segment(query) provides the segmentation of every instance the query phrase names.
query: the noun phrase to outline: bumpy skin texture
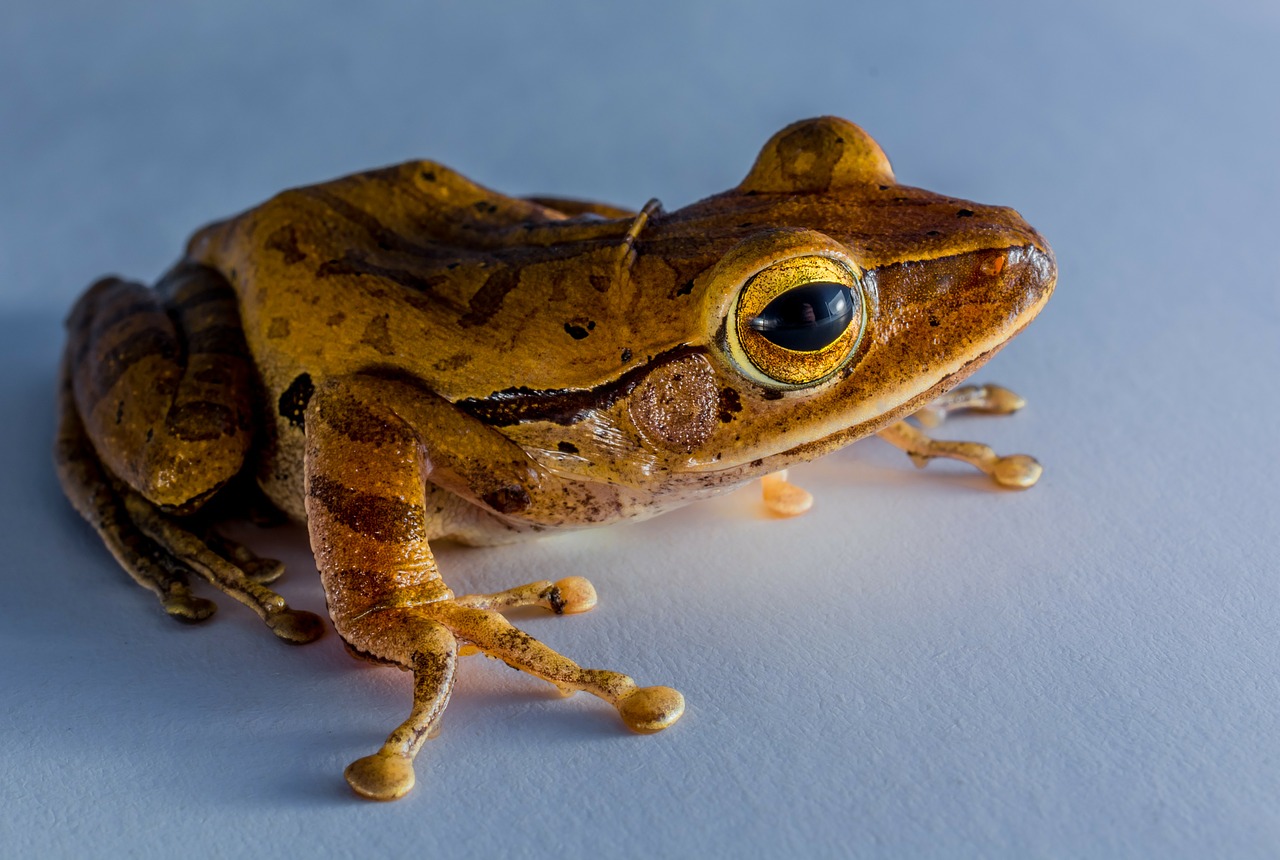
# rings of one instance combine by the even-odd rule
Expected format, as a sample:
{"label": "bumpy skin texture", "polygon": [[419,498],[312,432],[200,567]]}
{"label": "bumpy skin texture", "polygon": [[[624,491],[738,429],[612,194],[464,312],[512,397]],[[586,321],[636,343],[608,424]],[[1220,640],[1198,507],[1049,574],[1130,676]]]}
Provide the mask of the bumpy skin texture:
{"label": "bumpy skin texture", "polygon": [[[307,523],[334,625],[353,653],[415,672],[414,712],[378,752],[347,769],[354,790],[379,800],[402,796],[413,784],[412,760],[448,701],[458,655],[479,649],[571,691],[584,689],[610,702],[634,731],[657,731],[678,719],[684,703],[669,687],[639,688],[623,674],[582,669],[509,625],[497,610],[532,603],[558,612],[590,609],[596,595],[580,580],[533,584],[493,595],[454,596],[439,576],[428,542],[441,536],[480,543],[649,515],[719,492],[880,431],[921,463],[935,455],[965,458],[1012,487],[1033,484],[1039,468],[970,443],[937,443],[897,422],[955,386],[1032,319],[1051,294],[1056,276],[1051,250],[1017,213],[899,185],[876,142],[851,122],[824,117],[795,124],[773,136],[740,186],[672,213],[652,202],[638,213],[579,201],[511,198],[488,190],[435,162],[412,162],[291,191],[194,235],[185,257],[154,290],[110,278],[90,288],[70,317],[58,457],[64,488],[130,573],[179,617],[198,621],[213,610],[186,588],[194,572],[256,609],[282,639],[307,642],[321,627],[262,586],[279,567],[209,532],[196,512],[249,475],[275,506]],[[788,351],[769,339],[765,308],[796,301],[792,289],[818,283],[841,302],[841,338],[813,351]],[[1012,411],[1021,401],[1000,389],[966,389],[938,407]],[[795,514],[809,506],[808,496],[775,476],[765,490],[776,511]]]}

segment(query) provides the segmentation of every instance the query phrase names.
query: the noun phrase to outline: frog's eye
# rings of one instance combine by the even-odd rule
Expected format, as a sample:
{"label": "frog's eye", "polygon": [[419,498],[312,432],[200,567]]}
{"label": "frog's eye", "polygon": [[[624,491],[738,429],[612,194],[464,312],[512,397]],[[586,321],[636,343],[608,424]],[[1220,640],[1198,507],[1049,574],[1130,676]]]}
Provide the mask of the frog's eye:
{"label": "frog's eye", "polygon": [[769,380],[791,385],[809,385],[827,377],[851,356],[866,323],[860,287],[853,271],[841,260],[821,255],[782,260],[755,274],[743,288],[736,306],[736,323],[731,350]]}
{"label": "frog's eye", "polygon": [[836,283],[813,283],[787,291],[773,300],[756,316],[747,321],[748,326],[773,344],[792,351],[816,351],[831,345],[843,334],[853,320],[854,300],[850,287]]}

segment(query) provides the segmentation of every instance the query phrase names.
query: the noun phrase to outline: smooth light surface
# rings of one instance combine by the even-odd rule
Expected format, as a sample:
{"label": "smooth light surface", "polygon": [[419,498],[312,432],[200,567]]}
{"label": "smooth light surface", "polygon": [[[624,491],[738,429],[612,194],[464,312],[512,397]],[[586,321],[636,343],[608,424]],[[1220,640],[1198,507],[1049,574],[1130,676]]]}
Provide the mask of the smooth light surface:
{"label": "smooth light surface", "polygon": [[[1273,856],[1280,845],[1280,500],[1280,301],[1274,260],[1280,183],[1279,13],[1273,3],[898,4],[873,13],[845,4],[579,4],[540,14],[519,4],[417,4],[415,11],[344,3],[99,4],[14,2],[0,12],[0,397],[0,523],[6,555],[0,620],[5,717],[0,724],[0,852],[7,856],[802,856]],[[409,677],[350,661],[335,637],[290,650],[230,600],[207,626],[181,627],[123,575],[59,496],[49,460],[60,317],[81,288],[105,271],[152,279],[200,223],[251,205],[280,188],[414,156],[432,156],[501,191],[590,196],[636,207],[656,195],[672,208],[739,181],[767,136],[790,120],[825,112],[847,116],[881,142],[902,182],[1019,209],[1054,244],[1062,276],[1047,311],[981,375],[1029,398],[1020,416],[948,422],[945,433],[1039,456],[1046,476],[1028,493],[1001,492],[955,465],[918,471],[875,439],[791,473],[817,500],[806,517],[769,521],[752,490],[650,522],[496,550],[445,550],[440,565],[459,592],[582,573],[597,585],[601,605],[586,616],[522,618],[527,630],[582,661],[681,689],[689,711],[669,732],[632,737],[609,708],[584,696],[562,701],[546,686],[477,657],[466,662],[440,737],[422,753],[414,794],[390,806],[357,801],[340,775],[408,711]],[[281,590],[302,609],[324,609],[301,530],[258,537],[291,565]]]}

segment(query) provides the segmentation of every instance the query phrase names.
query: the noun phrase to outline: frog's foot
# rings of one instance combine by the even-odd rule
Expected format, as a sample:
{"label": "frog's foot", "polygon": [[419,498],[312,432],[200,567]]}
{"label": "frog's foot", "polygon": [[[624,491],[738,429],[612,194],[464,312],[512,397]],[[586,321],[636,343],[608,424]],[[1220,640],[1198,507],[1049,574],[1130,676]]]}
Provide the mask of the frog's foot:
{"label": "frog's foot", "polygon": [[999,456],[988,446],[979,443],[942,440],[935,440],[905,421],[900,421],[880,431],[879,436],[908,454],[917,467],[923,468],[929,460],[940,457],[959,460],[968,463],[991,477],[1002,486],[1015,489],[1025,489],[1035,485],[1042,472],[1042,467],[1035,459],[1027,455]]}
{"label": "frog's foot", "polygon": [[1026,400],[1009,389],[995,385],[965,385],[947,392],[913,415],[925,427],[934,428],[942,424],[950,412],[969,411],[997,415],[1012,414],[1025,406]]}
{"label": "frog's foot", "polygon": [[436,735],[452,689],[458,657],[474,649],[549,682],[566,694],[584,690],[612,704],[627,727],[638,733],[655,733],[675,723],[685,710],[682,694],[668,687],[638,687],[632,678],[616,672],[584,669],[509,623],[497,610],[475,606],[482,603],[508,608],[519,605],[550,605],[549,588],[584,594],[585,580],[572,578],[555,583],[535,583],[495,595],[475,595],[380,611],[360,618],[361,636],[373,646],[383,642],[399,653],[395,660],[414,671],[414,699],[410,717],[392,732],[378,752],[355,761],[344,771],[348,783],[357,794],[374,800],[393,800],[405,795],[415,784],[413,761],[426,740]]}
{"label": "frog's foot", "polygon": [[813,497],[809,492],[787,480],[787,470],[781,470],[761,478],[764,503],[769,512],[780,517],[791,517],[805,513],[812,507]]}
{"label": "frog's foot", "polygon": [[398,636],[412,642],[412,651],[408,661],[414,675],[413,706],[409,718],[392,732],[378,752],[352,762],[343,772],[347,782],[358,795],[372,800],[389,801],[402,797],[412,789],[416,781],[413,763],[423,744],[438,733],[440,718],[450,698],[454,681],[459,647],[456,637],[442,624],[413,615],[407,618],[394,611],[390,617]]}
{"label": "frog's foot", "polygon": [[[262,585],[249,571],[262,575],[277,575],[278,562],[253,556],[248,550],[226,539],[219,538],[215,547],[184,528],[135,491],[125,488],[121,492],[128,516],[144,535],[199,574],[216,588],[253,609],[279,638],[292,644],[303,644],[316,640],[323,632],[323,621],[313,613],[291,609],[282,596]],[[217,550],[236,558],[234,562]],[[248,571],[241,564],[249,564]]]}
{"label": "frog's foot", "polygon": [[245,546],[209,528],[202,536],[204,543],[230,563],[242,570],[247,577],[260,584],[269,584],[280,578],[284,571],[284,563],[276,559],[260,557]]}
{"label": "frog's foot", "polygon": [[422,608],[459,638],[488,656],[502,660],[512,667],[552,683],[565,696],[584,690],[614,705],[627,728],[639,733],[657,732],[675,723],[684,712],[684,700],[680,693],[668,687],[638,687],[632,678],[619,673],[605,670],[585,669],[512,625],[498,612],[466,605],[456,600],[443,600]]}

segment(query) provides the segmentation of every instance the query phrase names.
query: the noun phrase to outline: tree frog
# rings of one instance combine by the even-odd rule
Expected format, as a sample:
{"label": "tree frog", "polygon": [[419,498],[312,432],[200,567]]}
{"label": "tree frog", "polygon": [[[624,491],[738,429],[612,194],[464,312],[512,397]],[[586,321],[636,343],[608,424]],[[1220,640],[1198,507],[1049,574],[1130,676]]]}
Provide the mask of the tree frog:
{"label": "tree frog", "polygon": [[62,370],[56,461],[64,491],[129,574],[179,620],[203,621],[216,607],[190,590],[193,574],[248,606],[285,642],[308,643],[323,632],[319,616],[290,608],[268,585],[283,567],[216,532],[218,521],[264,502],[306,524],[333,626],[353,656],[407,669],[413,676],[412,712],[378,750],[346,768],[348,784],[361,796],[389,801],[414,786],[414,757],[439,726],[462,655],[480,652],[546,680],[567,694],[584,690],[610,703],[630,730],[656,733],[680,719],[684,698],[667,686],[641,686],[623,673],[582,667],[511,625],[502,611],[524,605],[573,614],[595,606],[595,589],[582,577],[536,582],[489,594],[455,595],[437,568],[430,546],[437,538],[482,544],[654,515],[762,477],[767,504],[780,515],[800,513],[811,497],[785,480],[785,468],[877,433],[922,463],[938,456],[968,460],[1008,487],[1030,486],[1041,470],[1029,456],[999,457],[983,444],[934,441],[905,417],[936,419],[955,408],[1013,412],[1021,399],[999,387],[954,388],[1038,314],[1054,288],[1057,270],[1049,245],[1015,212],[899,185],[880,146],[856,124],[826,116],[792,124],[771,137],[739,186],[670,213],[653,200],[638,211],[569,199],[505,197],[433,161],[416,161],[284,192],[254,209],[196,232],[180,261],[152,287],[110,276],[90,286],[71,311]]}

